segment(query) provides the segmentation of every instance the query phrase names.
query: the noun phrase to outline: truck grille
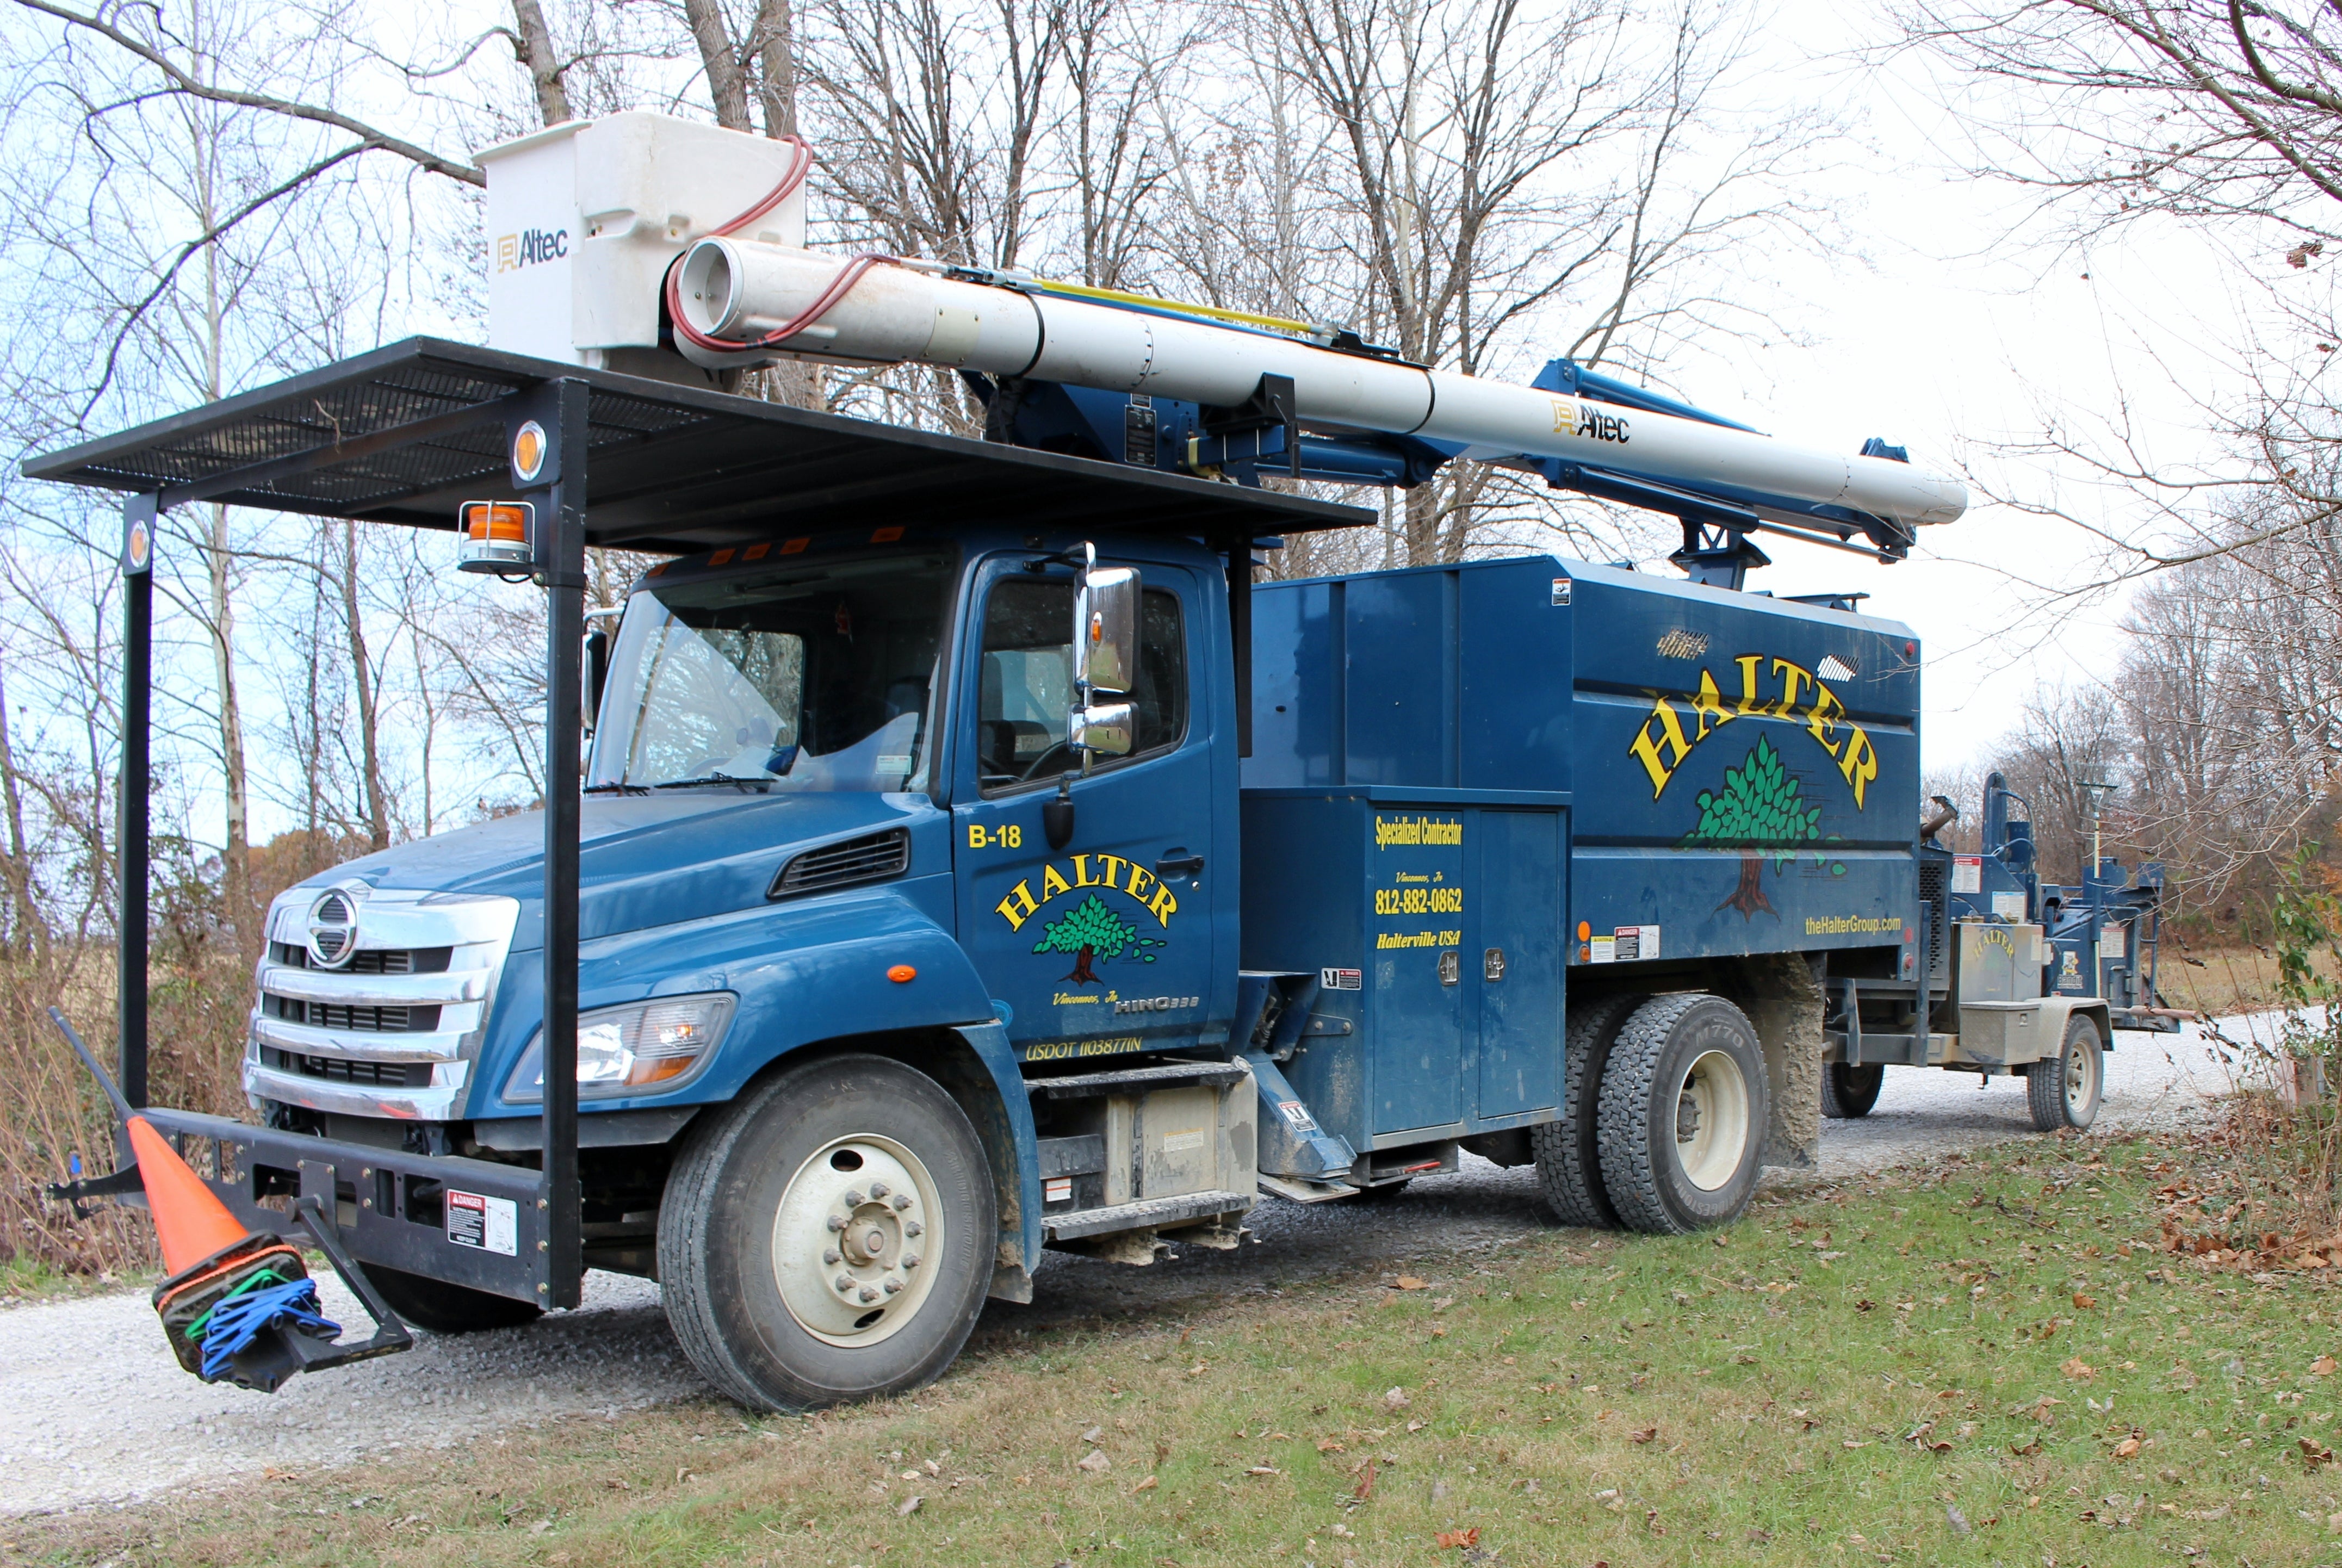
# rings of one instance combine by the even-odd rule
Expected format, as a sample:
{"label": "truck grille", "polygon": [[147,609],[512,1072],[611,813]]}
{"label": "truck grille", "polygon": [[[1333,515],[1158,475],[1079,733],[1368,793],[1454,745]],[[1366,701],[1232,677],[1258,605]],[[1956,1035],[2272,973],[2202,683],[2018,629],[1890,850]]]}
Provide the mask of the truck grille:
{"label": "truck grille", "polygon": [[[361,950],[338,973],[355,974],[392,974],[443,973],[447,970],[454,949],[445,946],[434,948]],[[305,946],[274,941],[269,944],[271,961],[280,965],[303,969],[315,969]]]}
{"label": "truck grille", "polygon": [[431,1084],[432,1068],[430,1063],[406,1064],[342,1060],[271,1048],[264,1051],[264,1059],[269,1066],[313,1078],[385,1087],[427,1087]]}
{"label": "truck grille", "polygon": [[768,890],[768,897],[778,898],[900,875],[906,868],[909,850],[909,830],[897,828],[806,851],[787,861]]}
{"label": "truck grille", "polygon": [[286,1022],[311,1027],[369,1033],[427,1033],[438,1029],[441,1011],[439,1005],[344,1005],[298,1000],[270,994],[263,998],[269,1014]]}

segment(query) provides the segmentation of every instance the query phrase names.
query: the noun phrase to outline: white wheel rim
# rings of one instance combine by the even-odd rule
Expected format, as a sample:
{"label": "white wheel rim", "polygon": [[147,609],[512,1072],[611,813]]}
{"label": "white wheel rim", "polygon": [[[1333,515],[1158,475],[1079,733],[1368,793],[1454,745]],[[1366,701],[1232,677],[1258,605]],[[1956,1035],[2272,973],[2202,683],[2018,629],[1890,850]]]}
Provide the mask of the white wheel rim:
{"label": "white wheel rim", "polygon": [[790,1179],[775,1216],[772,1242],[773,1269],[782,1301],[802,1328],[826,1343],[847,1348],[873,1344],[890,1337],[915,1316],[932,1290],[936,1259],[946,1238],[936,1186],[923,1163],[909,1149],[885,1136],[865,1134],[837,1138],[815,1152]]}
{"label": "white wheel rim", "polygon": [[1696,1188],[1712,1193],[1728,1183],[1739,1168],[1747,1144],[1750,1124],[1748,1086],[1739,1065],[1728,1053],[1712,1049],[1694,1060],[1678,1087],[1676,1102],[1676,1154],[1684,1175]]}
{"label": "white wheel rim", "polygon": [[2091,1050],[2089,1041],[2077,1040],[2067,1052],[2065,1086],[2067,1107],[2077,1113],[2090,1105],[2096,1098],[2097,1088],[2097,1053]]}

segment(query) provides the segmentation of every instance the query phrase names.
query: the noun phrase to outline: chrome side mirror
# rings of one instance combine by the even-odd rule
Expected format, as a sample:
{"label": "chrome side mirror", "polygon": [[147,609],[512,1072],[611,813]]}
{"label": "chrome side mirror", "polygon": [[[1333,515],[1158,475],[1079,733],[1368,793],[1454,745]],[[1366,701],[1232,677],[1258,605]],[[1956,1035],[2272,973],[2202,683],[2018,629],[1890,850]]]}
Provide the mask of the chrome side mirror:
{"label": "chrome side mirror", "polygon": [[1084,566],[1076,581],[1073,632],[1075,686],[1067,729],[1068,746],[1091,754],[1123,755],[1131,750],[1135,728],[1135,710],[1127,695],[1135,689],[1141,576],[1136,568],[1096,566],[1094,545],[1083,545]]}

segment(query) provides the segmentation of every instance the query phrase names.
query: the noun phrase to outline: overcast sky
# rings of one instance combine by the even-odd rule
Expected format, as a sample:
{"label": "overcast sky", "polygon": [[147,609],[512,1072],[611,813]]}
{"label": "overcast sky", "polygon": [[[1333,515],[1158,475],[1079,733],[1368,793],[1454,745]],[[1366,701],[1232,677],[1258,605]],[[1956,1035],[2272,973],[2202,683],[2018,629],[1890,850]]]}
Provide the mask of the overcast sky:
{"label": "overcast sky", "polygon": [[[2003,480],[2114,521],[2137,514],[2137,503],[2036,464],[2014,473],[1995,459],[1992,443],[2040,434],[2045,409],[2068,423],[2109,415],[2120,389],[2162,462],[2208,462],[2217,455],[2196,414],[2201,402],[2232,401],[2247,390],[2231,350],[2261,295],[2257,279],[2284,273],[2280,244],[2258,255],[2227,255],[2200,235],[2131,231],[2083,255],[2057,245],[2021,193],[1962,171],[1972,145],[1962,115],[1945,112],[1945,84],[1924,59],[1865,69],[1847,61],[1849,14],[1825,4],[1789,5],[1768,34],[1784,73],[1847,104],[1857,122],[1857,149],[1832,184],[1862,255],[1797,285],[1792,321],[1812,339],[1808,345],[1727,351],[1724,365],[1686,370],[1689,397],[1774,434],[1834,450],[1850,450],[1873,434],[1908,447],[1915,463],[1956,472],[1963,461],[2001,469]],[[1977,503],[1959,524],[1926,530],[1911,561],[1890,567],[1789,541],[1764,541],[1777,564],[1750,583],[1781,594],[1855,588],[1873,594],[1865,609],[1909,623],[1924,641],[1927,765],[1947,769],[1989,750],[2037,681],[2090,684],[2111,674],[2118,645],[2119,595],[2013,623],[2027,594],[2005,571],[2036,582],[2082,583],[2094,576],[2087,542],[2074,528]],[[1878,19],[1867,36],[1890,35]]]}

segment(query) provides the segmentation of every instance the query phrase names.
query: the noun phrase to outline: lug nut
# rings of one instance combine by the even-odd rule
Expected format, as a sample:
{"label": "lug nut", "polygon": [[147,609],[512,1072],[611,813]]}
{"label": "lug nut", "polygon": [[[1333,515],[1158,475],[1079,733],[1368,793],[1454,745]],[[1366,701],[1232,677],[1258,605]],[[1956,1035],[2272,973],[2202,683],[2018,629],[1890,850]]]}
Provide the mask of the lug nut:
{"label": "lug nut", "polygon": [[838,1233],[844,1230],[847,1222],[845,1217],[833,1213],[826,1218],[826,1228],[832,1233]]}
{"label": "lug nut", "polygon": [[845,1273],[841,1273],[834,1280],[834,1288],[843,1293],[851,1293],[856,1283],[852,1277]]}
{"label": "lug nut", "polygon": [[889,1190],[884,1182],[874,1182],[869,1190],[869,1196],[873,1199],[884,1199],[887,1194]]}
{"label": "lug nut", "polygon": [[823,1260],[826,1264],[835,1265],[842,1261],[840,1253],[835,1248],[825,1249],[823,1255]]}
{"label": "lug nut", "polygon": [[912,1205],[913,1200],[908,1194],[896,1194],[892,1201],[894,1208],[899,1212],[907,1209]]}
{"label": "lug nut", "polygon": [[900,1259],[900,1266],[906,1270],[917,1267],[922,1260],[916,1253],[906,1253]]}
{"label": "lug nut", "polygon": [[900,1292],[905,1287],[905,1282],[896,1278],[890,1277],[884,1282],[884,1288],[886,1293],[891,1294]]}
{"label": "lug nut", "polygon": [[876,1288],[865,1286],[859,1291],[859,1300],[866,1303],[874,1302],[878,1299],[879,1293]]}
{"label": "lug nut", "polygon": [[850,1207],[857,1207],[866,1201],[861,1190],[857,1188],[848,1188],[844,1196],[845,1203]]}
{"label": "lug nut", "polygon": [[905,1222],[903,1228],[904,1233],[906,1237],[916,1237],[922,1233],[923,1227],[919,1222],[913,1220]]}

